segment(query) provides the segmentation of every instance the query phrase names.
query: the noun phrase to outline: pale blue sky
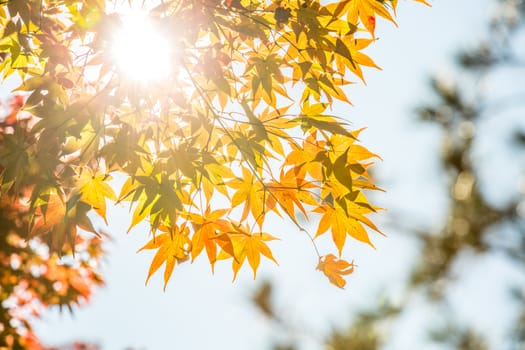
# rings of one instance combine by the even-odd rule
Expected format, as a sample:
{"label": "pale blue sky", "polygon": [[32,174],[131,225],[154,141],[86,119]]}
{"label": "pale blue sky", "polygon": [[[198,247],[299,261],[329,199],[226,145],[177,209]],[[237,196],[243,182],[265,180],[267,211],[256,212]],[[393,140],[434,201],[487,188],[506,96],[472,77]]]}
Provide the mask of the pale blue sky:
{"label": "pale blue sky", "polygon": [[[417,247],[404,235],[386,225],[403,215],[411,215],[412,223],[436,228],[445,216],[446,193],[442,192],[444,183],[438,176],[438,161],[435,155],[439,146],[439,131],[436,127],[415,125],[413,108],[431,100],[427,83],[430,72],[452,72],[452,55],[457,49],[476,43],[482,35],[489,12],[489,0],[435,0],[431,9],[409,1],[401,1],[398,10],[398,28],[384,21],[378,21],[379,41],[367,52],[384,70],[364,72],[369,86],[353,86],[348,93],[355,107],[341,107],[335,112],[346,117],[356,127],[368,126],[361,138],[365,145],[381,155],[385,161],[375,167],[378,184],[389,191],[375,197],[376,203],[391,210],[376,217],[388,234],[388,238],[371,234],[377,251],[358,243],[351,243],[345,255],[358,261],[359,269],[349,278],[345,291],[334,288],[316,268],[317,259],[309,241],[293,225],[276,222],[272,229],[283,239],[271,245],[280,267],[264,261],[258,273],[258,281],[253,282],[251,271],[243,267],[234,285],[229,264],[218,264],[215,275],[211,275],[209,265],[202,258],[192,265],[186,264],[176,268],[166,292],[162,291],[161,273],[154,276],[146,288],[144,282],[152,255],[148,253],[134,254],[147,240],[147,228],[143,227],[125,235],[130,218],[125,208],[110,209],[109,218],[113,241],[107,244],[109,253],[103,270],[108,285],[96,292],[90,305],[75,312],[74,316],[55,312],[47,313],[35,324],[37,333],[45,343],[56,344],[79,339],[98,342],[104,349],[117,350],[130,346],[152,350],[177,349],[269,349],[269,340],[278,337],[280,330],[256,312],[249,299],[259,282],[266,278],[275,282],[277,307],[296,329],[297,339],[301,349],[319,349],[324,337],[333,325],[341,325],[351,320],[352,313],[365,306],[373,306],[384,291],[394,294],[401,291],[411,261],[417,254]],[[478,328],[487,332],[492,343],[497,344],[503,338],[502,327],[490,321],[487,315],[504,316],[509,309],[491,308],[488,304],[497,293],[497,288],[478,293],[472,302],[484,306],[485,310],[458,305],[465,317],[481,312]],[[392,334],[387,349],[394,350],[416,349],[426,336],[422,325],[432,321],[430,316],[423,321],[420,309],[403,315],[400,327],[413,323],[410,334],[405,331]],[[494,284],[510,276],[523,279],[522,275],[502,262],[489,260],[473,269],[473,274],[494,271]],[[479,288],[477,280],[473,280],[471,288]]]}

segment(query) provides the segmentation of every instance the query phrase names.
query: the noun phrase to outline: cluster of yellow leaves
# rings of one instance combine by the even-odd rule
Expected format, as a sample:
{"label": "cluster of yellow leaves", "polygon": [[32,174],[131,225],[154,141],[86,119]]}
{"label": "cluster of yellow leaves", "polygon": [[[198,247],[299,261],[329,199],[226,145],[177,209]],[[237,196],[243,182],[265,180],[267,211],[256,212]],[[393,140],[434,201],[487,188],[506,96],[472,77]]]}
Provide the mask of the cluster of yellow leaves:
{"label": "cluster of yellow leaves", "polygon": [[162,226],[158,229],[163,233],[157,235],[139,250],[157,249],[149,270],[146,282],[165,262],[164,283],[165,288],[176,264],[184,262],[191,257],[192,262],[205,248],[212,270],[217,260],[232,259],[232,267],[234,274],[234,279],[246,259],[253,270],[255,279],[261,255],[277,263],[265,242],[277,239],[264,232],[252,233],[249,227],[222,219],[223,215],[228,211],[223,209],[210,212],[209,207],[203,216],[190,213],[190,219],[194,229],[194,233],[190,239],[190,229],[184,225],[180,227],[170,228]]}
{"label": "cluster of yellow leaves", "polygon": [[[85,213],[92,208],[106,223],[106,200],[128,201],[133,212],[129,230],[148,220],[153,238],[140,250],[156,250],[147,279],[165,263],[164,281],[166,286],[176,264],[195,259],[205,250],[212,269],[218,260],[231,260],[234,278],[246,260],[256,275],[261,255],[276,262],[267,243],[276,238],[265,232],[266,218],[271,214],[291,221],[304,233],[303,218],[316,225],[315,238],[329,231],[340,258],[348,236],[372,246],[366,227],[380,232],[367,215],[380,209],[368,203],[363,190],[377,190],[367,170],[377,156],[358,143],[359,130],[351,131],[345,121],[329,113],[335,100],[350,103],[345,88],[355,78],[364,81],[363,67],[379,68],[363,51],[376,41],[375,24],[378,16],[394,23],[397,0],[356,0],[334,1],[300,0],[173,0],[150,10],[149,15],[154,25],[171,34],[169,40],[175,48],[173,74],[158,82],[141,84],[118,76],[110,52],[112,33],[119,24],[118,15],[106,13],[104,1],[42,1],[38,22],[27,0],[18,0],[1,9],[0,23],[6,28],[0,38],[0,45],[9,46],[10,54],[1,63],[14,72],[22,49],[25,62],[39,62],[20,71],[24,80],[19,89],[30,94],[24,108],[38,119],[28,138],[14,136],[0,165],[4,170],[29,165],[39,170],[40,176],[31,196],[35,217],[32,233],[63,236],[66,231],[74,232],[77,226],[93,231],[86,223]],[[343,287],[342,276],[353,272],[353,265],[330,254],[320,258],[319,268],[339,287]],[[29,179],[12,170],[2,172],[2,190],[16,188]],[[112,173],[121,173],[127,178],[117,197],[108,182]],[[33,46],[23,46],[19,39],[37,31]],[[86,69],[98,72],[98,79],[87,78]],[[79,48],[83,55],[73,56],[71,46]]]}
{"label": "cluster of yellow leaves", "polygon": [[[255,278],[261,255],[276,262],[266,242],[277,238],[261,231],[267,216],[272,213],[282,218],[288,218],[302,229],[298,215],[304,218],[311,218],[320,213],[316,237],[330,231],[336,248],[341,256],[347,235],[373,246],[364,225],[380,233],[378,228],[365,216],[380,209],[368,203],[361,189],[378,189],[371,181],[366,169],[369,164],[362,162],[378,157],[356,142],[360,131],[346,132],[332,117],[326,116],[317,120],[319,124],[306,132],[306,137],[301,143],[291,142],[286,146],[291,148],[283,160],[278,177],[274,176],[271,168],[264,168],[264,173],[252,173],[248,167],[240,167],[238,175],[231,171],[216,173],[212,178],[203,172],[202,177],[213,183],[209,190],[195,194],[207,202],[206,210],[201,211],[191,196],[178,197],[183,207],[188,209],[179,212],[180,220],[173,221],[168,215],[161,217],[162,226],[152,226],[153,233],[157,227],[163,233],[155,235],[142,249],[158,249],[154,256],[147,279],[166,261],[164,279],[166,285],[176,262],[184,262],[191,256],[192,262],[205,250],[212,269],[218,260],[231,259],[234,279],[246,259],[254,273]],[[156,202],[148,196],[145,181],[155,176],[152,172],[149,176],[141,175],[127,181],[120,196],[122,200],[133,196],[137,204],[134,210],[132,225],[148,215],[157,218],[157,213],[154,208]],[[212,209],[213,188],[220,186],[222,196],[231,208]],[[332,129],[333,134],[326,140],[318,128]],[[231,159],[238,159],[238,148],[231,147]],[[289,119],[288,123],[302,125],[302,119]],[[269,157],[270,153],[265,149],[263,155]],[[156,197],[162,196],[161,192],[155,192]]]}

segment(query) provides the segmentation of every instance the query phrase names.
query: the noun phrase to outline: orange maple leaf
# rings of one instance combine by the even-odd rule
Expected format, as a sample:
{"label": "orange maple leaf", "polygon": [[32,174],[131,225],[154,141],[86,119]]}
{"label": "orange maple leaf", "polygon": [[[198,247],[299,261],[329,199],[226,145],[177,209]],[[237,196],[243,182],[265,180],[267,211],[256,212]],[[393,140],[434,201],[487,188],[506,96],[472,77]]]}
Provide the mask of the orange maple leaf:
{"label": "orange maple leaf", "polygon": [[[50,193],[46,198],[39,198],[40,203],[36,206],[34,216],[29,235],[29,237],[42,236],[47,242],[51,249],[61,254],[64,247],[68,245],[74,249],[77,232],[77,227],[89,232],[98,234],[94,228],[90,218],[86,215],[89,210],[89,206],[78,201],[78,197],[73,197],[67,200],[54,193]],[[70,203],[77,203],[76,206]]]}
{"label": "orange maple leaf", "polygon": [[191,254],[192,262],[205,248],[213,273],[215,264],[217,257],[217,245],[222,246],[220,243],[222,242],[221,238],[223,233],[232,231],[230,222],[222,218],[231,210],[227,209],[220,209],[211,211],[209,205],[202,215],[191,213],[188,216],[192,223],[195,232],[192,237],[192,247]]}
{"label": "orange maple leaf", "polygon": [[[271,251],[265,242],[279,239],[263,232],[255,233],[250,233],[250,229],[246,226],[232,226],[236,231],[228,234],[229,237],[233,246],[234,257],[233,255],[232,267],[234,274],[233,280],[235,280],[238,272],[245,261],[247,260],[254,273],[254,280],[256,277],[256,273],[260,263],[260,256],[262,255],[277,264],[278,264],[273,256]],[[218,255],[217,259],[220,260],[232,258],[231,254],[227,252],[223,249]]]}
{"label": "orange maple leaf", "polygon": [[285,211],[289,215],[296,221],[295,208],[299,209],[303,214],[305,218],[309,217],[303,205],[303,203],[315,205],[316,201],[313,196],[308,190],[315,187],[312,183],[305,181],[302,177],[297,175],[294,169],[291,169],[286,172],[282,170],[280,174],[280,181],[273,180],[265,184],[270,193],[267,197],[266,206],[268,210],[273,210],[279,215],[278,207],[274,206],[278,203]]}
{"label": "orange maple leaf", "polygon": [[11,110],[9,114],[0,124],[7,126],[13,126],[17,123],[18,119],[18,114],[19,112],[22,108],[25,102],[23,96],[19,95],[15,95],[9,104]]}
{"label": "orange maple leaf", "polygon": [[330,282],[340,288],[344,287],[346,283],[342,276],[352,274],[354,270],[355,266],[353,261],[350,263],[342,259],[337,259],[333,254],[329,254],[323,257],[319,257],[319,261],[317,267],[317,269],[323,272]]}

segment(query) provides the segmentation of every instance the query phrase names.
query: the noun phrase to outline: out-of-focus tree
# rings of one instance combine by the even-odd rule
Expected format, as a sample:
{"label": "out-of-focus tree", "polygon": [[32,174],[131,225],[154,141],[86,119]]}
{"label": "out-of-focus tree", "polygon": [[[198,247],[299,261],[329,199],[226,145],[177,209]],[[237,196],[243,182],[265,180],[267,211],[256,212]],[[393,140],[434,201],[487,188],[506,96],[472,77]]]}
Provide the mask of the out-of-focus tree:
{"label": "out-of-focus tree", "polygon": [[[97,271],[103,252],[100,237],[92,235],[76,235],[75,244],[79,251],[73,259],[73,249],[65,250],[62,258],[50,253],[49,247],[38,237],[30,237],[28,229],[31,216],[27,197],[31,192],[30,186],[24,186],[16,196],[8,192],[2,194],[0,201],[0,349],[43,349],[32,330],[31,325],[32,318],[37,317],[44,308],[55,306],[71,310],[75,306],[90,300],[93,288],[103,283],[102,276]],[[5,143],[10,142],[13,131],[19,133],[18,137],[29,137],[27,126],[30,119],[14,119],[20,107],[19,97],[14,97],[10,104],[9,113],[0,126],[0,154],[5,155]],[[37,175],[33,169],[26,169],[28,177]]]}
{"label": "out-of-focus tree", "polygon": [[[523,50],[525,29],[525,1],[503,0],[498,2],[493,16],[488,26],[488,36],[476,47],[468,49],[457,55],[459,70],[458,78],[454,81],[437,77],[432,80],[432,86],[438,99],[435,104],[419,108],[418,112],[420,119],[439,125],[443,131],[443,138],[441,159],[443,171],[449,182],[449,208],[447,221],[438,232],[418,232],[417,235],[422,244],[422,253],[413,270],[410,288],[426,291],[430,302],[443,305],[451,285],[455,283],[459,272],[455,271],[458,262],[466,251],[472,254],[475,262],[491,256],[503,256],[505,260],[521,269],[525,268],[525,239],[524,158],[525,145],[523,141],[525,105],[525,91],[521,83],[525,78],[525,54]],[[457,316],[452,309],[444,313],[449,325],[432,330],[432,339],[453,349],[489,349],[490,345],[486,340],[487,334],[478,333],[472,321],[465,324],[452,321]],[[522,349],[525,345],[522,322],[523,316],[507,315],[511,320],[516,318],[514,330],[508,330],[508,341],[496,348]],[[524,295],[525,286],[517,281],[509,281],[514,287],[509,293],[509,301],[520,306],[525,311]],[[499,125],[505,125],[505,134],[493,137],[491,128],[486,125],[495,125],[496,118]],[[503,150],[513,162],[504,164],[495,161]],[[499,177],[495,173],[522,174],[511,178]],[[486,288],[492,288],[491,283],[492,276],[484,276]],[[498,164],[501,168],[495,171],[492,164]]]}
{"label": "out-of-focus tree", "polygon": [[[423,296],[424,303],[439,308],[443,325],[429,329],[429,341],[448,349],[481,350],[491,349],[485,335],[476,330],[473,322],[459,323],[454,311],[447,307],[447,294],[454,283],[458,282],[457,264],[467,251],[477,262],[489,256],[500,256],[520,268],[525,268],[525,204],[523,184],[515,177],[511,185],[505,186],[494,177],[494,169],[489,169],[487,164],[492,164],[495,157],[502,157],[500,152],[485,152],[483,148],[489,141],[492,148],[514,155],[513,162],[496,171],[523,175],[525,147],[525,91],[523,87],[525,64],[524,40],[525,30],[525,2],[517,0],[503,0],[496,2],[493,16],[489,23],[486,39],[477,46],[460,53],[457,57],[458,73],[453,80],[438,77],[432,78],[431,85],[435,95],[434,102],[416,110],[420,120],[438,125],[442,131],[442,150],[440,159],[449,197],[447,218],[438,230],[399,228],[413,235],[421,248],[421,256],[414,262],[413,270],[401,303],[371,310],[365,310],[355,315],[354,322],[348,327],[335,330],[326,339],[327,348],[334,350],[359,349],[380,349],[389,343],[390,331],[403,311],[415,303],[413,295]],[[508,332],[507,341],[494,349],[500,350],[507,346],[509,350],[525,348],[525,286],[517,281],[508,281],[517,285],[509,294],[509,302],[521,306],[522,312],[508,317],[516,323]],[[494,118],[509,131],[504,138],[491,138],[491,129],[485,126]],[[491,276],[484,276],[486,288],[490,288]],[[277,309],[263,312],[268,315],[279,315]],[[498,191],[498,201],[490,195]],[[259,299],[255,299],[259,309],[263,307]],[[463,295],[467,304],[470,295]],[[402,222],[411,222],[407,216]]]}
{"label": "out-of-focus tree", "polygon": [[[438,78],[432,79],[432,86],[439,101],[433,105],[418,109],[420,119],[438,124],[443,129],[442,166],[450,185],[449,192],[450,196],[448,220],[439,233],[419,233],[424,249],[421,262],[414,272],[412,280],[414,285],[429,284],[432,292],[441,293],[442,279],[449,278],[450,270],[460,252],[469,247],[480,253],[501,251],[517,263],[525,263],[525,236],[523,216],[523,199],[519,191],[517,178],[514,189],[505,195],[505,204],[496,204],[490,199],[489,192],[483,185],[498,188],[501,184],[486,181],[486,171],[487,155],[481,155],[475,159],[476,145],[480,139],[486,140],[490,136],[479,133],[479,126],[489,118],[499,118],[500,123],[519,124],[508,117],[510,109],[523,114],[525,92],[519,83],[521,78],[525,78],[525,53],[518,51],[523,42],[525,4],[521,1],[500,1],[500,9],[489,24],[489,37],[476,48],[460,53],[457,60],[461,69],[461,79],[456,82]],[[496,242],[490,236],[490,229],[501,223],[510,223],[514,229],[511,242],[499,238]],[[523,125],[517,126],[507,140],[492,140],[494,145],[508,140],[506,147],[518,147],[517,151],[522,152],[524,144],[520,140],[523,134]],[[505,91],[505,83],[514,88],[512,92],[505,92],[505,96],[493,97],[498,90]],[[506,74],[503,85],[501,77],[495,81],[494,76]],[[518,160],[508,167],[524,166]]]}
{"label": "out-of-focus tree", "polygon": [[[74,342],[72,343],[59,346],[47,347],[42,348],[42,350],[101,350],[101,349],[98,345],[81,342]],[[127,349],[125,350],[129,350],[131,349]]]}

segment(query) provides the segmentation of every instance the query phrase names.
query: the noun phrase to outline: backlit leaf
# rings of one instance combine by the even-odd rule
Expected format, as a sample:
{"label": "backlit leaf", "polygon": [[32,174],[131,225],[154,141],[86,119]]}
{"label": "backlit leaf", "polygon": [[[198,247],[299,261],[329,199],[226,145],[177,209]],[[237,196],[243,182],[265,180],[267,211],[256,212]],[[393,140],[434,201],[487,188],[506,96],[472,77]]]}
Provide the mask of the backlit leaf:
{"label": "backlit leaf", "polygon": [[77,181],[77,185],[81,194],[80,200],[92,206],[95,211],[102,217],[107,225],[106,210],[106,199],[115,200],[117,199],[114,191],[107,182],[111,178],[104,174],[93,174],[90,169],[82,171]]}
{"label": "backlit leaf", "polygon": [[178,263],[181,263],[188,260],[191,250],[191,241],[188,235],[190,230],[186,227],[181,227],[169,228],[165,227],[166,232],[156,236],[137,251],[139,252],[143,250],[157,249],[150,266],[145,284],[147,284],[151,276],[165,263],[164,284],[164,289],[165,289],[173,271],[174,266]]}
{"label": "backlit leaf", "polygon": [[354,270],[355,266],[353,263],[349,263],[342,259],[337,259],[332,253],[327,255],[319,258],[317,269],[323,272],[330,282],[331,283],[340,288],[344,288],[346,282],[343,277],[344,276],[352,274]]}

